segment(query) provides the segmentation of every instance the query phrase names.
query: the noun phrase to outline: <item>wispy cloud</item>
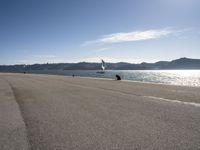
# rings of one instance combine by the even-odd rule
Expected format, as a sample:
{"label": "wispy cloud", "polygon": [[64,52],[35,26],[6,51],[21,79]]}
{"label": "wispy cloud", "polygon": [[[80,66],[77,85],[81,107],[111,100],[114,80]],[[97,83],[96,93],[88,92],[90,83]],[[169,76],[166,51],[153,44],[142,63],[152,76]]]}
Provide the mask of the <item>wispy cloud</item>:
{"label": "wispy cloud", "polygon": [[127,32],[123,32],[111,34],[105,35],[98,39],[84,42],[83,45],[84,46],[86,46],[94,44],[106,44],[119,43],[124,42],[139,41],[143,40],[156,39],[160,38],[165,37],[175,32],[176,31],[174,31],[170,29],[164,28],[166,29],[159,29],[151,30],[139,31]]}
{"label": "wispy cloud", "polygon": [[111,49],[109,48],[98,48],[100,49],[96,49],[95,51],[100,52],[106,51]]}

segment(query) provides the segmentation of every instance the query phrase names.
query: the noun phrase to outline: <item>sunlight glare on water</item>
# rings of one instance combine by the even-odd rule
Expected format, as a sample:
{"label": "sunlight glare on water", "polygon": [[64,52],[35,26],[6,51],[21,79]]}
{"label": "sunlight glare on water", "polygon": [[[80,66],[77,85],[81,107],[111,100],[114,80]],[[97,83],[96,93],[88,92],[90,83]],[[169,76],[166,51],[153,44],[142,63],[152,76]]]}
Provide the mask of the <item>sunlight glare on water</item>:
{"label": "sunlight glare on water", "polygon": [[[136,79],[137,80],[147,82],[151,82],[160,83],[176,85],[193,86],[200,86],[200,70],[152,70],[148,71],[131,71],[129,72],[134,72],[133,74],[135,74],[135,77],[132,76],[132,80]],[[125,76],[127,75],[123,74],[124,77],[128,79],[131,79],[131,78]]]}
{"label": "sunlight glare on water", "polygon": [[108,78],[115,79],[115,75],[118,74],[121,76],[122,80],[128,80],[146,82],[158,83],[174,85],[189,86],[200,86],[200,70],[106,70],[104,74],[95,73],[98,71],[94,70],[48,70],[46,71],[37,71],[39,72],[33,71],[33,73],[34,73],[57,74],[62,75],[72,76],[73,74],[76,76],[89,77]]}

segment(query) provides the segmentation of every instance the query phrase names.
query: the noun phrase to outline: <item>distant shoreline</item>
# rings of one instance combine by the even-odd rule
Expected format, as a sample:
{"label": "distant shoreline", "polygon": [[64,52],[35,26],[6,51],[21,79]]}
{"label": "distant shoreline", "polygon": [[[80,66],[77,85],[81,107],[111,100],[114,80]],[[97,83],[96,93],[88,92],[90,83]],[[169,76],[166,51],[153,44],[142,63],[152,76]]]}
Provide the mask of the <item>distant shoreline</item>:
{"label": "distant shoreline", "polygon": [[[200,69],[200,59],[183,58],[179,58],[181,59],[178,59],[170,61],[161,61],[153,63],[148,63],[144,62],[140,64],[127,63],[125,62],[113,63],[105,62],[105,69],[108,70],[187,70]],[[80,62],[78,63],[56,63],[48,64],[50,63],[42,64],[36,64],[28,65],[24,64],[16,65],[0,65],[0,71],[20,71],[39,70],[99,70],[101,69],[101,65],[102,64],[98,63]]]}

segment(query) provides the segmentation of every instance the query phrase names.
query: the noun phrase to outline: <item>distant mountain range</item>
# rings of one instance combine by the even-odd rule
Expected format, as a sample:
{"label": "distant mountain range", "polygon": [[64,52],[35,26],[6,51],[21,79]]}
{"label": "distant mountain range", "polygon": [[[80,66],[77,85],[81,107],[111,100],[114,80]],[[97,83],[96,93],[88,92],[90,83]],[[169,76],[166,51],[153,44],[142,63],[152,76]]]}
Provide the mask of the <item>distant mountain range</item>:
{"label": "distant mountain range", "polygon": [[[178,59],[170,61],[161,61],[154,63],[148,63],[144,62],[140,64],[134,64],[122,62],[116,63],[106,63],[106,69],[109,70],[156,70],[183,69],[200,69],[200,59],[181,58],[179,59]],[[79,63],[68,63],[44,64],[23,65],[0,65],[0,71],[3,72],[16,72],[27,71],[32,70],[30,71],[39,70],[100,70],[101,66],[101,64],[99,63],[95,63],[81,62]]]}

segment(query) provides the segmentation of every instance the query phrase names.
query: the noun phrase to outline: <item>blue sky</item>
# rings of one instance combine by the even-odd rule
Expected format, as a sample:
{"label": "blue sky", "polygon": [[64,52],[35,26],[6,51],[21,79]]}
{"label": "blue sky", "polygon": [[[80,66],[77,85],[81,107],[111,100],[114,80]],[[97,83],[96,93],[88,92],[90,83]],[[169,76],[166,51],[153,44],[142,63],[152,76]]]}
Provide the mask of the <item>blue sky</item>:
{"label": "blue sky", "polygon": [[148,62],[153,62],[161,60],[170,60],[182,57],[200,58],[200,0],[0,0],[0,64],[25,64],[40,63],[77,62],[84,61],[95,62],[99,62],[102,57],[105,61],[114,62],[124,61],[133,63]]}

